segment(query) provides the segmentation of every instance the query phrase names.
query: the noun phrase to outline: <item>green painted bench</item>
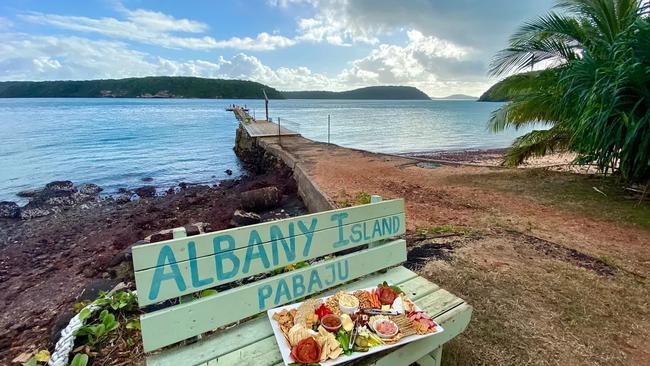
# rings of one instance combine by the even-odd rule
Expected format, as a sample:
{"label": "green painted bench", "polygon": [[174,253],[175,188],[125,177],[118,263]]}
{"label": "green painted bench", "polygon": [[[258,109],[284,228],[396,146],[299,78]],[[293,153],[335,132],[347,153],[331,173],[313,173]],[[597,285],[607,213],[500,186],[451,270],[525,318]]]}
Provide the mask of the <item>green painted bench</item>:
{"label": "green painted bench", "polygon": [[[398,264],[406,260],[406,242],[395,238],[405,233],[404,201],[400,199],[384,201],[373,195],[373,203],[188,237],[182,229],[176,229],[172,240],[136,246],[132,250],[139,305],[146,313],[140,317],[144,350],[148,353],[147,365],[282,365],[282,359],[268,319],[263,313],[268,309],[299,300],[309,295],[334,293],[340,289],[355,289],[373,286],[384,281],[398,285],[424,310],[445,328],[444,332],[372,357],[361,359],[361,364],[378,365],[407,365],[417,361],[421,366],[440,365],[443,344],[461,333],[470,321],[472,308],[461,299]],[[285,266],[334,253],[340,254],[302,268],[271,276],[260,276]],[[230,283],[237,286],[201,297],[197,295],[205,290]],[[251,276],[264,277],[253,282]],[[250,278],[244,285],[239,280]]]}

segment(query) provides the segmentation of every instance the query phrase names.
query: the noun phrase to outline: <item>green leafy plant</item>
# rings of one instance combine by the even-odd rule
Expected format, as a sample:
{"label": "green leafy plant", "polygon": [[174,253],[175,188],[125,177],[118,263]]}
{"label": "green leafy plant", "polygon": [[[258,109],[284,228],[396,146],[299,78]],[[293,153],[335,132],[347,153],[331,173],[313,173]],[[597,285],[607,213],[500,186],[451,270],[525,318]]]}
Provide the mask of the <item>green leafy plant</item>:
{"label": "green leafy plant", "polygon": [[85,325],[78,330],[75,334],[77,336],[86,336],[88,340],[87,344],[91,346],[95,345],[99,341],[109,333],[118,328],[119,324],[114,315],[105,309],[100,312],[98,319],[98,322]]}
{"label": "green leafy plant", "polygon": [[518,165],[530,156],[540,156],[559,150],[570,150],[577,154],[576,164],[595,164],[602,173],[614,172],[625,180],[635,182],[649,182],[650,175],[650,7],[641,0],[563,0],[556,3],[558,9],[524,24],[511,36],[509,47],[496,54],[491,66],[492,75],[499,76],[530,70],[541,64],[545,69],[510,76],[502,81],[490,91],[496,99],[511,100],[492,114],[489,125],[493,131],[501,131],[509,127],[519,128],[527,126],[545,125],[548,129],[532,131],[516,139],[510,151],[505,157],[505,164]]}
{"label": "green leafy plant", "polygon": [[206,297],[211,296],[218,293],[218,291],[214,289],[207,289],[202,291],[201,290],[199,297],[202,298]]}
{"label": "green leafy plant", "polygon": [[362,192],[357,193],[356,198],[356,202],[359,204],[369,204],[371,201],[371,195],[368,193],[364,191],[360,191]]}
{"label": "green leafy plant", "polygon": [[76,353],[69,366],[86,366],[88,363],[88,359],[89,359],[88,355],[81,353]]}
{"label": "green leafy plant", "polygon": [[140,320],[136,319],[130,320],[132,321],[127,322],[125,327],[128,329],[137,330],[141,330],[141,325]]}
{"label": "green leafy plant", "polygon": [[44,364],[48,362],[51,356],[49,351],[45,350],[40,350],[32,357],[26,362],[21,365],[26,366],[38,366]]}
{"label": "green leafy plant", "polygon": [[108,296],[104,293],[100,293],[101,297],[94,301],[93,303],[102,306],[106,306],[111,308],[112,310],[130,312],[134,311],[138,308],[137,297],[134,293],[126,291],[117,291]]}

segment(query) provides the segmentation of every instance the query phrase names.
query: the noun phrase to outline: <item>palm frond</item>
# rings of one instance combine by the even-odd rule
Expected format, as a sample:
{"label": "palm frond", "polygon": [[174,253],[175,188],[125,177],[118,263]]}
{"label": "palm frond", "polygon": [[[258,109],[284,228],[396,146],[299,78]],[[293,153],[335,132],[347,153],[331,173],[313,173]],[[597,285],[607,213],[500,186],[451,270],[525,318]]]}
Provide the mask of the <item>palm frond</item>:
{"label": "palm frond", "polygon": [[550,125],[550,129],[533,131],[517,139],[505,159],[506,164],[517,165],[530,156],[543,155],[558,149],[570,149],[578,154],[578,162],[594,163],[604,173],[614,171],[625,179],[638,182],[650,180],[650,5],[639,0],[562,0],[556,5],[563,15],[552,12],[522,26],[511,38],[509,47],[499,53],[493,61],[491,72],[497,75],[514,71],[518,72],[543,60],[560,60],[557,64],[544,70],[506,78],[495,91],[512,101],[493,113],[488,125],[494,131],[500,131],[508,127],[518,128],[532,122],[543,121]]}
{"label": "palm frond", "polygon": [[557,126],[547,130],[534,130],[516,139],[511,148],[505,155],[503,164],[507,166],[516,166],[521,164],[529,158],[537,156],[543,156],[554,152],[567,150],[569,148],[570,138],[569,134],[561,128]]}
{"label": "palm frond", "polygon": [[531,69],[540,62],[548,60],[555,60],[560,64],[567,62],[578,57],[584,40],[588,37],[577,20],[557,13],[549,13],[525,24],[514,33],[509,42],[509,47],[499,52],[491,62],[490,74],[497,76],[512,72],[517,72],[527,69]]}

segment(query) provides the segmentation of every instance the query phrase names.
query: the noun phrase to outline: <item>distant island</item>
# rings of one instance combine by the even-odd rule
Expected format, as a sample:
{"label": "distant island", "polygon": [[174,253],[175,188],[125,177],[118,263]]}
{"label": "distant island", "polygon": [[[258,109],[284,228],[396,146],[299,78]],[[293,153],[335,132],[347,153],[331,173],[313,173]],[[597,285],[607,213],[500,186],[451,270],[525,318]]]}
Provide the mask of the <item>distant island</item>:
{"label": "distant island", "polygon": [[466,95],[464,94],[454,94],[444,97],[433,97],[430,99],[437,100],[476,100],[479,98],[478,97]]}
{"label": "distant island", "polygon": [[338,99],[377,100],[430,100],[429,96],[415,87],[405,86],[372,86],[352,90],[339,92],[327,91],[283,91],[282,94],[289,99]]}
{"label": "distant island", "polygon": [[237,99],[258,99],[263,98],[263,88],[270,99],[284,99],[284,95],[274,88],[256,82],[239,80],[218,79],[191,77],[173,77],[158,76],[152,77],[76,81],[12,81],[0,82],[0,98],[60,97],[80,97],[147,98],[214,98]]}
{"label": "distant island", "polygon": [[[153,76],[137,78],[90,80],[34,81],[10,81],[0,82],[0,98],[45,98],[66,97],[89,98],[187,98],[228,99],[263,99],[263,89],[270,99],[313,99],[422,100],[430,100],[429,96],[415,87],[403,86],[374,86],[339,92],[327,91],[287,91],[281,92],[269,86],[253,81],[188,77]],[[460,99],[474,98],[467,96],[456,96]]]}

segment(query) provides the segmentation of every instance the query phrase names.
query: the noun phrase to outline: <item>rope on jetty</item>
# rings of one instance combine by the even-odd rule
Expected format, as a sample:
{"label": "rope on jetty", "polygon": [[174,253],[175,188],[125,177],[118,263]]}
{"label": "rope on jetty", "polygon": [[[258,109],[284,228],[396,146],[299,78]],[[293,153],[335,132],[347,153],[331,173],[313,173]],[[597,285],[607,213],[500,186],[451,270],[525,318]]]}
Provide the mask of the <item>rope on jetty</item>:
{"label": "rope on jetty", "polygon": [[[74,345],[75,333],[84,325],[82,320],[80,320],[81,311],[72,318],[67,326],[61,332],[61,338],[56,342],[55,349],[48,362],[48,366],[68,366],[69,356],[73,349]],[[91,303],[81,310],[89,309],[92,314],[102,306]]]}
{"label": "rope on jetty", "polygon": [[[94,303],[91,303],[85,307],[71,319],[68,325],[61,332],[61,337],[57,342],[54,350],[47,364],[49,366],[68,366],[69,356],[72,351],[74,346],[75,334],[84,324],[80,317],[81,312],[86,309],[90,310],[91,314],[103,307]],[[120,289],[123,284],[119,284],[105,296],[110,297],[112,293]],[[136,290],[131,292],[136,293]]]}

